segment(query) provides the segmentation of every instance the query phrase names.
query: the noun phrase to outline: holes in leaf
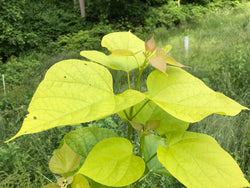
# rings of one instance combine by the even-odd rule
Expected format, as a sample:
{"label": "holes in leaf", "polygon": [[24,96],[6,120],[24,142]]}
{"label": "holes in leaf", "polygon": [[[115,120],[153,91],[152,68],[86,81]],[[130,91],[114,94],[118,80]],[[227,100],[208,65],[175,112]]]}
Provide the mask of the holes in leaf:
{"label": "holes in leaf", "polygon": [[87,63],[84,63],[84,65],[87,65]]}
{"label": "holes in leaf", "polygon": [[33,116],[33,119],[36,120],[38,118],[35,116]]}
{"label": "holes in leaf", "polygon": [[67,76],[64,76],[64,78],[67,78]]}

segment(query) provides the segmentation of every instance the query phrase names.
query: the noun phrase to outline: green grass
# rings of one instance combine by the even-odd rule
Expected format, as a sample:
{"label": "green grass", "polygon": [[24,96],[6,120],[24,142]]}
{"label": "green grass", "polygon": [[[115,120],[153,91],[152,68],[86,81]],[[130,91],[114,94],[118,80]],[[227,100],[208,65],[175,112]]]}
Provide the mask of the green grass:
{"label": "green grass", "polygon": [[[249,75],[250,71],[250,12],[246,11],[250,9],[250,2],[231,10],[209,14],[198,22],[194,24],[187,24],[171,29],[159,28],[154,31],[155,39],[160,47],[170,43],[173,47],[170,55],[183,64],[189,66],[186,70],[204,81],[208,86],[217,91],[221,92],[234,99],[241,104],[249,107],[250,101],[250,79]],[[19,86],[9,89],[5,98],[0,94],[1,101],[0,102],[0,188],[15,187],[27,188],[32,187],[39,187],[57,179],[48,169],[48,163],[54,149],[56,149],[63,135],[75,128],[69,127],[56,128],[40,133],[20,137],[7,144],[2,143],[15,134],[21,126],[23,118],[27,112],[27,107],[34,91],[45,72],[51,65],[63,59],[76,58],[80,56],[75,53],[62,53],[52,58],[41,58],[43,64],[30,79],[30,75],[18,77],[21,81]],[[224,149],[230,153],[236,160],[245,174],[248,180],[250,180],[250,150],[250,116],[249,112],[245,111],[234,117],[212,115],[197,123],[191,125],[189,130],[208,134],[214,137]],[[174,179],[167,176],[161,176],[154,174],[150,174],[140,185],[140,187],[171,187],[178,188],[183,186]],[[124,73],[112,71],[113,76],[118,76],[114,83],[116,93],[120,93],[127,88],[125,83],[126,77]],[[184,43],[183,38],[187,29],[189,33],[189,52],[187,57],[185,57],[184,50]],[[109,119],[103,121],[114,126],[116,125]],[[121,130],[116,130],[119,133],[126,128],[122,123]],[[115,123],[119,124],[119,118],[114,116]],[[146,87],[143,83],[140,88],[145,91]],[[132,75],[131,79],[135,79],[136,72]],[[145,72],[144,78],[149,73]],[[96,126],[100,126],[97,121]]]}

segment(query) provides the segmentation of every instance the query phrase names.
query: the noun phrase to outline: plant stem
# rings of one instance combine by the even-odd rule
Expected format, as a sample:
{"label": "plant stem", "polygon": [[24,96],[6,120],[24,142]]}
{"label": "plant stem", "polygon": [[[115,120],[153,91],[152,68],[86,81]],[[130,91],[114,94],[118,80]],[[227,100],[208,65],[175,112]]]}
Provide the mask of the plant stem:
{"label": "plant stem", "polygon": [[144,70],[145,69],[141,69],[139,72],[139,73],[135,87],[135,90],[137,90],[139,85],[142,74]]}
{"label": "plant stem", "polygon": [[140,182],[148,176],[152,171],[150,170],[146,173],[148,174],[146,174],[136,182],[136,184],[132,187],[136,187],[137,188]]}
{"label": "plant stem", "polygon": [[130,89],[131,88],[130,83],[130,76],[128,71],[127,73],[127,77],[128,85],[128,89]]}
{"label": "plant stem", "polygon": [[128,127],[127,138],[130,142],[131,141],[132,127],[128,122]]}
{"label": "plant stem", "polygon": [[157,154],[156,152],[155,154],[154,154],[145,162],[146,164],[154,158]]}
{"label": "plant stem", "polygon": [[145,135],[142,134],[140,138],[140,157],[144,156],[143,155],[144,145]]}
{"label": "plant stem", "polygon": [[131,121],[135,116],[136,118],[136,116],[144,107],[150,100],[149,99],[139,108],[141,109],[137,109],[139,110],[131,117]]}

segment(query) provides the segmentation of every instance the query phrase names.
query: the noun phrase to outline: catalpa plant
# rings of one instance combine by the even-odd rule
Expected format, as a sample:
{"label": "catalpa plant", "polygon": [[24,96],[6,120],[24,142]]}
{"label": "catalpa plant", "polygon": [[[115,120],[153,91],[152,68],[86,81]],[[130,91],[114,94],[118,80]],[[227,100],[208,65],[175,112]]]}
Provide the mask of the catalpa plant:
{"label": "catalpa plant", "polygon": [[[11,140],[22,135],[40,132],[59,126],[72,125],[101,119],[116,113],[128,124],[127,138],[120,137],[116,133],[109,129],[93,127],[86,127],[72,131],[65,135],[49,163],[49,167],[53,173],[63,176],[57,179],[57,183],[51,184],[44,187],[96,187],[100,186],[121,187],[136,187],[149,173],[167,174],[173,176],[187,187],[194,188],[204,187],[209,188],[237,188],[250,186],[237,164],[231,156],[219,146],[217,142],[209,135],[187,131],[189,123],[197,122],[214,113],[224,115],[234,116],[244,109],[248,109],[222,94],[214,91],[206,86],[202,81],[185,71],[185,66],[179,63],[167,54],[172,47],[168,45],[163,48],[156,47],[153,37],[146,43],[130,32],[114,32],[103,37],[101,44],[111,52],[107,55],[98,51],[82,51],[81,55],[91,61],[72,59],[59,62],[49,69],[34,95],[28,109],[29,113],[25,119],[20,130]],[[106,67],[117,70],[121,70],[127,73],[128,90],[116,95],[113,91],[113,79],[110,72]],[[138,90],[142,73],[148,66],[152,66],[156,69],[149,74],[146,81],[147,91],[143,93]],[[131,136],[132,129],[136,129],[139,148],[138,152],[134,153]],[[129,73],[135,69],[139,70],[137,79],[132,85]]]}

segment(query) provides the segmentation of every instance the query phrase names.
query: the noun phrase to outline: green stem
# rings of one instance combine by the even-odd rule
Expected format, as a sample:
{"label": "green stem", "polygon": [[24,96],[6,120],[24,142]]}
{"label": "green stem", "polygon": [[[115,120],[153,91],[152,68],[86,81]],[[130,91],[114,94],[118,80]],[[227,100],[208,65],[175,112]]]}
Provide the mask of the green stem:
{"label": "green stem", "polygon": [[130,83],[130,76],[128,71],[127,73],[127,77],[128,85],[128,89],[130,89],[131,88]]}
{"label": "green stem", "polygon": [[137,115],[145,106],[150,100],[148,99],[138,110],[131,118],[131,121],[134,117],[138,116]]}
{"label": "green stem", "polygon": [[128,127],[127,138],[130,142],[131,141],[132,127],[128,122]]}
{"label": "green stem", "polygon": [[152,171],[151,170],[146,173],[148,174],[146,174],[136,182],[137,183],[132,186],[137,188],[140,182],[148,176]]}
{"label": "green stem", "polygon": [[144,70],[145,69],[141,69],[139,73],[135,87],[135,90],[137,90],[139,85],[142,74]]}
{"label": "green stem", "polygon": [[157,154],[156,152],[155,154],[154,154],[145,162],[146,164],[152,160]]}
{"label": "green stem", "polygon": [[140,157],[144,156],[143,155],[144,145],[145,138],[145,135],[141,135],[140,140]]}

